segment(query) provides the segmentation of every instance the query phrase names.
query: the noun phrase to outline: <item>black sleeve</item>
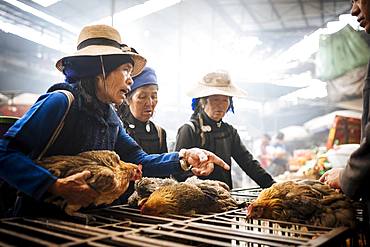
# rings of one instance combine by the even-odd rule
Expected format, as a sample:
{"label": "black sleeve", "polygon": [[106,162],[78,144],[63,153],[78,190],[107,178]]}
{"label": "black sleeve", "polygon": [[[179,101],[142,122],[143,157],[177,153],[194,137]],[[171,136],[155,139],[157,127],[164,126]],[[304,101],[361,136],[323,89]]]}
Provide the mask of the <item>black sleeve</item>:
{"label": "black sleeve", "polygon": [[370,105],[370,101],[369,103],[370,97],[370,62],[368,65],[368,69],[366,78],[364,83],[363,92],[363,105],[362,120],[361,139],[364,137],[365,137],[365,128],[368,123],[369,123],[370,119],[370,111],[369,113]]}
{"label": "black sleeve", "polygon": [[340,178],[340,182],[341,188],[344,193],[350,197],[355,198],[363,197],[366,193],[368,197],[370,194],[369,186],[370,186],[369,178],[370,174],[370,137],[370,124],[367,124],[364,135],[363,134],[364,138],[359,148],[351,155],[347,165],[342,173]]}
{"label": "black sleeve", "polygon": [[167,141],[167,137],[166,132],[162,127],[162,143],[160,153],[166,153],[168,152]]}
{"label": "black sleeve", "polygon": [[232,146],[232,156],[245,173],[253,179],[259,186],[263,188],[267,188],[271,186],[275,182],[269,173],[268,173],[262,168],[257,160],[255,160],[251,153],[247,150],[245,146],[242,142],[239,135],[236,130],[237,129],[232,128],[233,141]]}
{"label": "black sleeve", "polygon": [[179,128],[176,139],[175,151],[178,151],[183,148],[187,148],[185,149],[196,147],[196,135],[194,131],[190,125],[189,124],[185,124]]}

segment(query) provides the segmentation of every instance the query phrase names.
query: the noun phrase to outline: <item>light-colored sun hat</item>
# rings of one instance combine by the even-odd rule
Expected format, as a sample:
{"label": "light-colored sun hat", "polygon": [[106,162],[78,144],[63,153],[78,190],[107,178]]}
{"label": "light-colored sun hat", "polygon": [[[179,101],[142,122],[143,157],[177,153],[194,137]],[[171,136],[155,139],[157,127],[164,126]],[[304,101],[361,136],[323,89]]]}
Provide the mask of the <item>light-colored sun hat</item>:
{"label": "light-colored sun hat", "polygon": [[247,97],[247,92],[233,84],[227,71],[217,70],[219,71],[212,72],[205,75],[192,89],[187,92],[187,95],[193,98],[199,98],[208,96],[213,95],[220,95],[240,97]]}
{"label": "light-colored sun hat", "polygon": [[90,25],[92,26],[87,26],[82,29],[78,38],[77,47],[77,51],[71,55],[64,57],[57,61],[56,66],[59,71],[63,72],[64,68],[64,63],[69,60],[76,58],[74,64],[76,64],[76,61],[83,63],[85,61],[81,58],[86,58],[85,60],[93,60],[95,61],[97,57],[102,56],[108,56],[112,55],[119,58],[119,55],[125,55],[126,58],[128,54],[134,63],[134,67],[133,69],[132,76],[139,75],[146,63],[146,59],[135,51],[135,49],[131,48],[126,45],[122,44],[121,37],[118,31],[114,28],[110,26],[106,25]]}

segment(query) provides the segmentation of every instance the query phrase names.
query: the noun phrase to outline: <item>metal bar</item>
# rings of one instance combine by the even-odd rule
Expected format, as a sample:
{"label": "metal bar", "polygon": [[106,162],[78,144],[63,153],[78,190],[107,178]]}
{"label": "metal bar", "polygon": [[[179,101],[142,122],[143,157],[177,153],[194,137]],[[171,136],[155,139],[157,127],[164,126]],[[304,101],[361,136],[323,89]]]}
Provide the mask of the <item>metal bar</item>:
{"label": "metal bar", "polygon": [[[302,235],[306,236],[311,237],[315,236],[318,232],[306,232],[303,230],[299,230],[295,231],[291,229],[279,227],[279,228],[268,226],[259,225],[253,224],[249,224],[241,223],[235,224],[238,222],[234,222],[236,223],[232,225],[236,227],[240,226],[239,227],[247,228],[250,232],[252,230],[248,228],[252,228],[261,232],[271,232],[276,231],[289,234],[293,234]],[[225,222],[209,219],[205,219],[207,220],[203,220],[207,223],[216,224],[220,224]]]}
{"label": "metal bar", "polygon": [[[49,235],[51,236],[60,238],[65,240],[65,241],[69,240],[70,241],[76,241],[80,239],[73,237],[71,237],[71,236],[58,233],[53,232],[48,230],[40,229],[35,227],[19,224],[20,223],[7,222],[6,224],[14,226],[19,227],[20,230],[25,229],[30,230],[34,232],[43,233],[41,234]],[[40,241],[43,239],[39,239]]]}
{"label": "metal bar", "polygon": [[[169,232],[164,231],[160,230],[144,229],[142,229],[143,232],[150,233],[158,234],[162,236],[169,236],[178,239],[185,239],[193,241],[195,241],[203,243],[210,244],[213,246],[224,246],[226,247],[231,245],[228,243],[223,242],[207,238],[200,237],[196,237],[194,236],[194,232],[191,232],[192,235],[190,236],[185,234]],[[211,236],[215,237],[215,235],[210,233],[204,232],[197,232],[196,234],[198,235],[202,233],[207,236]],[[216,237],[220,237],[219,235]]]}
{"label": "metal bar", "polygon": [[147,221],[146,223],[160,224],[163,223],[167,222],[171,222],[174,221],[168,218],[154,216],[144,215],[136,213],[126,212],[128,211],[113,209],[105,208],[101,210],[104,212],[113,213],[118,214],[114,216],[130,216],[130,219],[136,219],[140,222],[145,221],[143,222]]}
{"label": "metal bar", "polygon": [[218,233],[226,233],[232,235],[238,235],[245,236],[246,233],[248,236],[252,236],[257,238],[268,239],[272,241],[275,241],[275,239],[280,239],[286,241],[290,243],[300,243],[305,241],[306,240],[301,238],[299,239],[295,238],[293,239],[289,236],[282,236],[276,235],[270,236],[266,236],[266,234],[262,232],[246,230],[247,231],[243,231],[239,229],[235,229],[229,230],[228,228],[212,225],[203,224],[199,223],[190,223],[186,225],[193,227],[196,227],[200,229],[204,229],[206,227],[207,230],[211,230]]}
{"label": "metal bar", "polygon": [[310,246],[334,246],[335,241],[337,241],[341,239],[345,242],[346,238],[350,237],[350,229],[347,227],[339,227],[334,229],[328,233],[327,234],[318,236],[317,238],[310,241]]}
{"label": "metal bar", "polygon": [[[196,241],[205,244],[209,244],[212,246],[230,246],[231,241],[237,241],[251,243],[257,243],[262,245],[275,246],[283,246],[280,244],[276,244],[269,241],[265,241],[263,236],[259,239],[254,236],[250,236],[245,234],[241,235],[241,236],[233,234],[227,234],[213,233],[197,229],[195,230],[187,230],[183,229],[171,228],[176,232],[170,232],[159,230],[151,230],[143,229],[143,231],[162,235],[167,236],[173,237],[177,239],[185,239],[189,240],[193,242]],[[221,238],[227,240],[225,241],[215,240],[216,238],[219,239]],[[161,228],[165,228],[169,226],[161,226]],[[190,233],[189,234],[178,233],[183,232]],[[198,235],[206,236],[204,237],[198,237]],[[300,245],[303,242],[299,242]],[[286,244],[286,242],[283,243]]]}
{"label": "metal bar", "polygon": [[130,239],[139,241],[143,243],[145,243],[149,244],[144,246],[151,246],[149,247],[155,246],[159,246],[178,247],[187,247],[191,245],[189,245],[181,244],[170,241],[164,240],[160,240],[152,238],[149,238],[142,235],[124,235],[125,239]]}
{"label": "metal bar", "polygon": [[[196,235],[202,235],[207,237],[220,238],[239,241],[244,242],[250,242],[255,243],[257,240],[259,244],[265,244],[271,246],[281,246],[281,243],[290,244],[294,244],[299,245],[308,240],[298,239],[301,241],[290,239],[285,236],[275,236],[271,237],[267,236],[263,233],[252,232],[250,231],[230,230],[222,228],[218,228],[213,226],[207,225],[198,226],[194,227],[193,223],[188,223],[187,227],[191,226],[193,228],[198,228],[190,230],[184,229],[180,229],[175,227],[167,226],[161,226],[161,229],[165,229],[167,228],[176,231],[176,233],[181,232],[185,232],[191,234],[190,238],[191,240],[196,232]],[[212,232],[204,231],[206,226],[206,229]],[[272,242],[277,242],[280,244],[275,244]]]}
{"label": "metal bar", "polygon": [[[50,246],[54,243],[37,238],[31,237],[31,236],[9,230],[3,229],[0,228],[0,232],[18,238],[18,242],[20,242],[19,238],[20,239],[23,239],[36,244],[37,243],[42,244],[48,246]],[[2,244],[1,246],[3,246]]]}
{"label": "metal bar", "polygon": [[91,235],[96,234],[100,234],[102,235],[115,233],[115,232],[103,229],[90,226],[86,225],[83,225],[65,221],[51,220],[42,220],[24,219],[27,221],[36,223],[47,226],[48,227],[52,226],[58,229],[58,228],[67,231],[75,232],[83,234]]}

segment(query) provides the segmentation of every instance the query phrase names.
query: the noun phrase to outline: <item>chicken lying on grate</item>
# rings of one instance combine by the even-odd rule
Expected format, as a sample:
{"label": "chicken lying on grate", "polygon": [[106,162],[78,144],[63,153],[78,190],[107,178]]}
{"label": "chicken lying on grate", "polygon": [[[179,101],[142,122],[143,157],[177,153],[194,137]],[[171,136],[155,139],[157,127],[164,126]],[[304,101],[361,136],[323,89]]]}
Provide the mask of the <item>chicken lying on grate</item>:
{"label": "chicken lying on grate", "polygon": [[161,187],[153,192],[146,201],[142,200],[141,211],[142,214],[155,215],[155,216],[172,214],[185,215],[191,215],[199,213],[216,213],[238,208],[238,204],[231,196],[226,184],[218,181],[208,180],[201,180],[195,177],[192,177],[183,182]]}
{"label": "chicken lying on grate", "polygon": [[136,181],[135,184],[135,190],[131,196],[129,197],[128,202],[129,205],[135,207],[142,204],[142,201],[147,199],[155,190],[161,187],[178,183],[177,181],[171,178],[158,178],[148,177],[144,177],[141,179]]}
{"label": "chicken lying on grate", "polygon": [[270,188],[262,190],[257,199],[250,204],[247,209],[247,219],[254,219],[262,218],[299,223],[303,223],[318,226],[332,227],[345,226],[353,227],[355,223],[355,207],[352,201],[343,194],[331,188],[327,185],[315,180],[303,180],[299,181],[288,181],[273,184]]}
{"label": "chicken lying on grate", "polygon": [[[119,156],[114,151],[102,150],[100,151],[90,151],[81,153],[75,156],[70,156],[58,155],[44,158],[37,163],[50,171],[55,176],[62,178],[87,170],[91,172],[91,176],[86,180],[89,185],[96,190],[99,194],[93,203],[95,205],[110,204],[124,193],[127,189],[129,185],[129,182],[141,178],[141,166],[139,166],[121,161]],[[87,216],[76,212],[82,207],[81,205],[69,204],[65,205],[66,201],[53,197],[47,199],[48,202],[61,206],[65,206],[64,210],[68,215],[85,217]]]}

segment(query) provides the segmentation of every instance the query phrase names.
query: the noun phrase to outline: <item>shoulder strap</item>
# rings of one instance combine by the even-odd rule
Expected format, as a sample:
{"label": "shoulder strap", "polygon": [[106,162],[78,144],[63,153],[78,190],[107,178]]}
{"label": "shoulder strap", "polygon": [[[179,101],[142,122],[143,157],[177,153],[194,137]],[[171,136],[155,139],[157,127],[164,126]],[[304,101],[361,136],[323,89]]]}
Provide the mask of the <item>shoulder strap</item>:
{"label": "shoulder strap", "polygon": [[191,121],[184,123],[188,125],[189,125],[195,134],[195,126],[193,122]]}
{"label": "shoulder strap", "polygon": [[[202,148],[205,144],[205,137],[204,132],[200,129],[202,128],[200,128],[199,132],[197,132],[196,131],[195,125],[193,121],[189,121],[189,122],[184,123],[190,126],[195,135],[199,135],[197,134],[199,133],[200,136],[200,144]],[[203,125],[203,121],[200,116],[199,119],[201,127],[202,125]]]}
{"label": "shoulder strap", "polygon": [[67,109],[64,114],[59,124],[52,135],[47,144],[44,148],[43,150],[37,158],[36,160],[40,160],[43,156],[45,153],[54,142],[58,136],[64,125],[64,121],[66,116],[68,113],[73,101],[74,101],[74,97],[72,93],[70,91],[64,90],[57,90],[53,92],[60,92],[66,95],[68,100],[68,105]]}
{"label": "shoulder strap", "polygon": [[163,145],[162,129],[160,126],[154,123],[153,123],[157,131],[159,139],[160,151]]}

